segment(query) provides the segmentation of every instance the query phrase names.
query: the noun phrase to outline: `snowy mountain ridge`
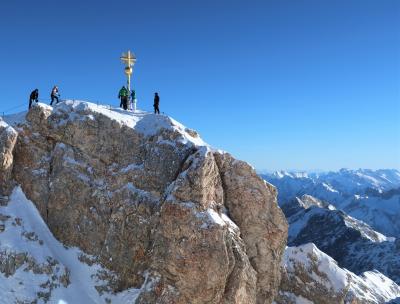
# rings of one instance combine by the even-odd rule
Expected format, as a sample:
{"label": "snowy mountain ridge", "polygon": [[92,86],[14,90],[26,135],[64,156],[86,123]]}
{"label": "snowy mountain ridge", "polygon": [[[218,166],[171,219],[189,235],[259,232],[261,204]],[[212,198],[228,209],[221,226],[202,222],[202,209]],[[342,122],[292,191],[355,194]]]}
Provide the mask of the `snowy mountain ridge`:
{"label": "snowy mountain ridge", "polygon": [[[289,224],[288,242],[290,243],[294,238],[295,240],[310,220],[313,221],[313,218],[320,217],[329,217],[329,220],[321,221],[321,223],[325,223],[328,229],[338,229],[337,225],[328,226],[333,221],[342,224],[344,229],[346,227],[352,229],[357,230],[362,238],[378,243],[388,241],[393,242],[395,239],[391,237],[387,237],[379,232],[375,231],[369,226],[363,222],[356,219],[346,214],[342,211],[338,210],[330,204],[319,200],[308,195],[304,195],[300,198],[296,198],[294,200],[283,205],[282,209],[287,217]],[[320,234],[322,227],[316,227],[317,230]]]}
{"label": "snowy mountain ridge", "polygon": [[395,169],[387,169],[375,170],[363,169],[355,170],[343,169],[337,172],[317,173],[302,174],[286,173],[280,172],[261,176],[278,188],[278,203],[282,205],[294,199],[303,195],[310,195],[323,201],[327,201],[338,209],[342,210],[351,216],[366,223],[381,233],[391,237],[400,237],[400,223],[397,219],[400,215],[400,172]]}
{"label": "snowy mountain ridge", "polygon": [[286,216],[289,223],[288,246],[300,246],[307,243],[314,243],[321,250],[336,260],[340,267],[348,269],[358,275],[366,271],[378,270],[387,277],[400,284],[400,240],[385,236],[380,233],[375,231],[369,226],[361,221],[355,219],[341,211],[330,207],[329,203],[319,201],[306,195],[301,198],[297,198],[283,205],[282,208]]}
{"label": "snowy mountain ridge", "polygon": [[318,197],[325,194],[316,192],[320,187],[321,184],[327,191],[340,193],[344,197],[355,194],[363,194],[369,189],[373,189],[379,192],[387,191],[396,188],[400,187],[400,171],[393,169],[380,169],[376,170],[366,169],[360,169],[354,170],[346,169],[342,169],[336,172],[331,171],[327,172],[312,173],[279,171],[269,174],[261,174],[265,179],[277,184],[278,188],[280,187],[282,192],[281,199],[290,198],[304,194],[309,194]]}
{"label": "snowy mountain ridge", "polygon": [[[76,100],[66,100],[54,107],[41,103],[34,106],[51,112],[64,118],[57,122],[59,126],[65,125],[69,122],[75,120],[95,120],[93,114],[98,114],[103,115],[117,123],[121,126],[125,126],[133,129],[137,132],[142,134],[148,137],[156,134],[162,130],[166,130],[177,131],[182,137],[181,141],[184,143],[189,142],[198,146],[208,146],[199,136],[196,131],[187,128],[169,116],[161,115],[155,119],[154,115],[148,112],[140,111],[131,112],[109,106],[96,104],[84,101]],[[11,126],[24,122],[27,112],[22,112],[17,114],[5,116],[2,124],[6,123]]]}

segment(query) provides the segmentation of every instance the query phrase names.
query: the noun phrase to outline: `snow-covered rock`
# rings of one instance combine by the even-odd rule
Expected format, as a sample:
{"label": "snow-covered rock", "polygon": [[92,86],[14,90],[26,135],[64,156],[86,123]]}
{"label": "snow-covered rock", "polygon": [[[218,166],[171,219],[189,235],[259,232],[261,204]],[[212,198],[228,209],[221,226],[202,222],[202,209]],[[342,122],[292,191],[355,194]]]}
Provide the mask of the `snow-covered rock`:
{"label": "snow-covered rock", "polygon": [[400,297],[400,287],[394,282],[377,271],[371,271],[363,273],[359,276],[345,269],[341,268],[337,265],[336,261],[321,251],[313,243],[309,243],[296,247],[287,247],[282,264],[283,274],[280,289],[278,296],[275,300],[275,304],[336,304],[340,303],[347,304],[360,304],[387,303]]}
{"label": "snow-covered rock", "polygon": [[[286,243],[287,225],[283,214],[277,205],[275,188],[262,180],[247,163],[237,160],[227,153],[214,150],[202,141],[199,135],[169,117],[142,112],[134,113],[81,101],[65,101],[53,107],[41,104],[36,105],[26,114],[6,118],[7,123],[19,134],[15,146],[7,149],[13,155],[10,179],[19,185],[26,196],[34,204],[53,235],[65,246],[74,247],[93,257],[102,268],[115,275],[106,286],[114,292],[136,290],[138,295],[136,303],[271,303],[278,289],[280,276],[280,263]],[[0,139],[0,150],[8,143]],[[63,276],[62,269],[55,275]],[[59,257],[60,266],[64,263]]]}

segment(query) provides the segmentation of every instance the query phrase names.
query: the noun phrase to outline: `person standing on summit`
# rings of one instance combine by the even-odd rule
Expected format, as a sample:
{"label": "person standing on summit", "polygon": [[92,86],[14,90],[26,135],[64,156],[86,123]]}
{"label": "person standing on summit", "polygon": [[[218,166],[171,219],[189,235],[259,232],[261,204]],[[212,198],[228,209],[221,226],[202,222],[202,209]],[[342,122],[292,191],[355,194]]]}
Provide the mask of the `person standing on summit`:
{"label": "person standing on summit", "polygon": [[52,105],[54,101],[55,100],[56,100],[56,104],[60,103],[59,102],[59,98],[60,94],[59,93],[58,86],[54,86],[51,92],[51,101],[50,105]]}
{"label": "person standing on summit", "polygon": [[29,102],[29,108],[30,110],[32,106],[32,102],[35,101],[37,104],[38,102],[39,91],[40,90],[36,89],[35,90],[31,92]]}
{"label": "person standing on summit", "polygon": [[153,104],[154,110],[154,114],[160,114],[159,107],[160,98],[157,92],[156,91],[154,98],[154,106]]}
{"label": "person standing on summit", "polygon": [[124,110],[127,110],[128,108],[128,95],[129,95],[128,91],[124,85],[120,90],[118,96],[119,99],[120,97],[120,107],[123,107]]}
{"label": "person standing on summit", "polygon": [[135,90],[132,90],[131,95],[131,97],[130,110],[136,112],[136,105],[137,103],[136,94]]}

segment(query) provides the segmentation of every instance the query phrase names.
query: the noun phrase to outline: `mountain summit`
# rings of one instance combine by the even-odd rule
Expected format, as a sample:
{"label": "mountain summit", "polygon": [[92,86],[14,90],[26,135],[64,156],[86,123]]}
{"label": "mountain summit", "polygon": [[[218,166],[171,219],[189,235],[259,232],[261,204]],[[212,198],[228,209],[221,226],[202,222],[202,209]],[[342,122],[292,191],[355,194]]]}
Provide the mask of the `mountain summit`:
{"label": "mountain summit", "polygon": [[[247,163],[237,160],[227,153],[214,150],[202,141],[197,132],[187,128],[167,116],[138,112],[134,113],[81,101],[70,100],[53,107],[39,104],[23,115],[5,118],[0,124],[0,191],[2,207],[0,216],[4,233],[0,228],[0,250],[8,260],[19,261],[6,275],[11,279],[22,270],[34,277],[34,265],[42,265],[44,270],[34,293],[15,295],[14,301],[32,301],[43,298],[61,303],[79,303],[69,290],[81,284],[76,279],[85,277],[81,270],[90,267],[102,284],[87,284],[79,292],[88,293],[81,299],[92,299],[93,303],[127,303],[112,296],[131,291],[130,303],[271,303],[277,292],[280,278],[280,264],[286,242],[287,224],[283,214],[277,205],[275,188],[262,180]],[[39,244],[34,253],[22,246],[10,249],[1,237],[10,239],[13,231]],[[38,209],[38,220],[25,229],[24,222],[29,220],[29,211],[20,216],[23,208],[33,209]],[[41,217],[51,232],[38,233],[34,230]],[[56,255],[49,234],[54,236],[61,244]],[[39,256],[50,265],[38,263]],[[78,262],[85,266],[70,268]],[[4,275],[5,267],[0,267],[0,275]],[[5,291],[10,295],[14,285]],[[76,246],[79,254],[70,251]],[[66,267],[63,272],[57,265]],[[63,247],[68,253],[60,253]]]}

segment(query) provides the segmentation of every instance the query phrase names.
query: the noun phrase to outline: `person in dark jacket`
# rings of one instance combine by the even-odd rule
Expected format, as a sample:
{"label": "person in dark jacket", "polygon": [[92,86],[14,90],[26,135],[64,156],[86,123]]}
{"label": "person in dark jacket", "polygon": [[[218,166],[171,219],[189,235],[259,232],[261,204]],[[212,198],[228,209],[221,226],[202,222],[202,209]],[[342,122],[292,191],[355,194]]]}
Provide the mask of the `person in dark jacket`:
{"label": "person in dark jacket", "polygon": [[30,95],[29,102],[29,108],[30,110],[32,106],[32,102],[35,101],[37,103],[38,103],[38,99],[39,93],[38,89],[36,89],[32,91]]}
{"label": "person in dark jacket", "polygon": [[124,110],[127,110],[128,108],[128,99],[129,93],[125,86],[123,86],[120,90],[118,95],[118,99],[119,97],[121,101],[120,103],[120,107],[123,107]]}
{"label": "person in dark jacket", "polygon": [[157,92],[156,91],[154,98],[154,103],[153,105],[154,109],[154,113],[156,114],[160,114],[159,107],[160,98]]}
{"label": "person in dark jacket", "polygon": [[56,104],[60,103],[59,102],[60,93],[59,95],[59,93],[58,86],[54,86],[51,92],[51,101],[50,105],[52,105],[54,101],[55,100],[56,100]]}

